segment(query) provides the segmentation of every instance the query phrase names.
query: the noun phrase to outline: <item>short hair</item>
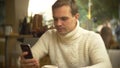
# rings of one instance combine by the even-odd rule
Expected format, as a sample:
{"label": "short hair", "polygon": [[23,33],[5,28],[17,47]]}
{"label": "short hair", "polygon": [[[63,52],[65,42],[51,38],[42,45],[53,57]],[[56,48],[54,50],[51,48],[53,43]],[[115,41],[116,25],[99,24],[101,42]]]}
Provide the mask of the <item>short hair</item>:
{"label": "short hair", "polygon": [[66,6],[64,5],[69,6],[70,6],[72,15],[74,16],[77,12],[78,14],[78,7],[75,0],[57,0],[52,6],[52,11],[57,8],[61,7],[62,6]]}
{"label": "short hair", "polygon": [[107,49],[111,48],[112,44],[113,46],[114,41],[115,41],[113,37],[112,30],[111,28],[107,26],[103,26],[103,28],[101,30],[100,34],[104,42]]}

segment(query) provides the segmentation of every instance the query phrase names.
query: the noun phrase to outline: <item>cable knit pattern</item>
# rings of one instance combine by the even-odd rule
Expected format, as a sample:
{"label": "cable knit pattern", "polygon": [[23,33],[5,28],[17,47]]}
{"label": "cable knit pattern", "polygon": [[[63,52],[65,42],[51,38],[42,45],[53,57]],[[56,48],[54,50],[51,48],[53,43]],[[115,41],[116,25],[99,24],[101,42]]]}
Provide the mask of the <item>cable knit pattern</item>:
{"label": "cable knit pattern", "polygon": [[39,59],[44,56],[44,55],[49,54],[51,61],[52,64],[56,65],[60,68],[111,68],[111,64],[106,50],[103,42],[102,39],[99,34],[97,34],[91,31],[88,31],[84,29],[80,28],[78,22],[76,28],[72,31],[69,33],[65,35],[62,35],[58,34],[56,30],[55,29],[49,30],[44,34],[42,36],[38,41],[32,48],[32,51],[35,58]]}

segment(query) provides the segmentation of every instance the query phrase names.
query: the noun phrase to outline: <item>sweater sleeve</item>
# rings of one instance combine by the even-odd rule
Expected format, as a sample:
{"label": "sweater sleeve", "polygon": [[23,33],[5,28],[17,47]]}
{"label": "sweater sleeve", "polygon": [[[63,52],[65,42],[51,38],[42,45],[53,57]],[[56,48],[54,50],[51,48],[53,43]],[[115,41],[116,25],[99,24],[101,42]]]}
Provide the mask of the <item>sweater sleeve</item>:
{"label": "sweater sleeve", "polygon": [[89,52],[89,56],[91,57],[89,57],[91,62],[91,66],[83,67],[81,68],[112,68],[110,60],[106,49],[103,41],[100,35],[98,34],[93,34],[89,36],[88,41],[90,41],[89,44],[89,50],[88,48]]}
{"label": "sweater sleeve", "polygon": [[48,55],[48,48],[49,38],[49,34],[48,36],[49,32],[47,32],[43,34],[32,48],[32,51],[34,58],[39,59],[46,55],[47,53]]}

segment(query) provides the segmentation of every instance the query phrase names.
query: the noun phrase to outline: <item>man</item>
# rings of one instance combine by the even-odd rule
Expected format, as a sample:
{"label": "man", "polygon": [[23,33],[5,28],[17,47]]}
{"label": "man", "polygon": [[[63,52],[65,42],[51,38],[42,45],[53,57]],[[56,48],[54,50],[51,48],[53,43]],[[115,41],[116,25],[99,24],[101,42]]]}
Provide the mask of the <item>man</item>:
{"label": "man", "polygon": [[32,51],[34,58],[32,59],[26,59],[22,56],[24,56],[28,53],[24,52],[21,56],[21,62],[20,62],[22,67],[25,68],[39,68],[40,65],[38,60],[44,56],[48,54],[50,57],[51,63],[54,65],[58,66],[58,68],[111,68],[111,64],[102,39],[99,35],[91,31],[88,31],[79,27],[79,23],[78,18],[79,18],[78,9],[74,0],[57,0],[53,6],[52,7],[53,16],[54,20],[54,24],[56,29],[49,30],[41,36],[37,43],[32,47]]}

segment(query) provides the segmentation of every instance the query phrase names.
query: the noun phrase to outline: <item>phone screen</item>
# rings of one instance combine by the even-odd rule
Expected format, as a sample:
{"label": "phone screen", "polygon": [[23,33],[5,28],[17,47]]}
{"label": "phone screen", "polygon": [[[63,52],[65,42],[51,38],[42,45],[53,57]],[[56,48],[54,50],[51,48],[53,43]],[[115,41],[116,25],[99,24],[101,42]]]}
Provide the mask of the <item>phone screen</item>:
{"label": "phone screen", "polygon": [[30,44],[21,44],[20,47],[21,45],[22,52],[28,52],[28,54],[24,56],[24,58],[29,59],[33,58],[30,46]]}

